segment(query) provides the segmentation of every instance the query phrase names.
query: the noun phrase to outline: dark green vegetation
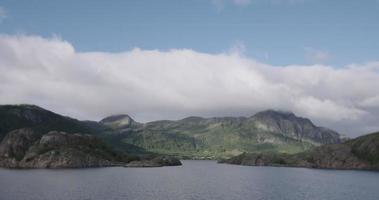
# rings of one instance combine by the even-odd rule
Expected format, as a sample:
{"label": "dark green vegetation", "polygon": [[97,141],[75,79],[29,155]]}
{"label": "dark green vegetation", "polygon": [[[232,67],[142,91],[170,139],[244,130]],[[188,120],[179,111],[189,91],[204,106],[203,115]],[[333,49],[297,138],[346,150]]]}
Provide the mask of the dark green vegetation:
{"label": "dark green vegetation", "polygon": [[[174,158],[153,154],[149,154],[132,145],[115,143],[115,149],[110,142],[112,141],[106,134],[110,129],[96,122],[86,121],[80,121],[59,115],[36,106],[28,105],[21,105],[15,106],[0,106],[0,134],[1,138],[0,149],[0,166],[14,168],[50,168],[73,167],[126,166],[153,166],[180,165],[180,161]],[[128,151],[123,151],[119,149],[134,151],[138,151],[140,154],[133,154]]]}
{"label": "dark green vegetation", "polygon": [[292,155],[276,153],[244,153],[238,156],[227,159],[219,162],[224,163],[257,166],[288,166],[297,167],[318,168],[341,169],[356,169],[379,170],[379,132],[359,137],[345,142],[341,144],[330,144],[321,146],[308,151]]}
{"label": "dark green vegetation", "polygon": [[166,120],[150,122],[145,124],[136,122],[127,115],[121,115],[113,116],[103,119],[100,123],[114,130],[108,133],[118,138],[123,143],[134,145],[152,152],[174,155],[186,158],[209,159],[223,158],[237,155],[243,152],[271,152],[294,153],[300,152],[322,144],[340,143],[341,141],[339,134],[331,130],[324,128],[315,126],[310,120],[304,118],[298,117],[291,113],[268,110],[257,114],[251,117],[232,117],[212,118],[190,117],[181,120],[173,121]]}
{"label": "dark green vegetation", "polygon": [[52,112],[33,105],[5,105],[0,107],[0,140],[10,131],[17,129],[28,127],[34,130],[42,133],[46,133],[52,130],[70,132],[90,133],[94,135],[95,131],[91,127],[84,124],[78,120],[67,117],[62,116]]}

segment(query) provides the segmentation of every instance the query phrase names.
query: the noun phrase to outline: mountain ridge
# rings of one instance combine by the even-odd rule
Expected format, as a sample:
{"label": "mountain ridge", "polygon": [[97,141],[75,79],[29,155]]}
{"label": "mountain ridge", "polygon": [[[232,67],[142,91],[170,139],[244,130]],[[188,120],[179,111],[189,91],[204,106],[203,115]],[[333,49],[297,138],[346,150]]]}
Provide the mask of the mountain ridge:
{"label": "mountain ridge", "polygon": [[29,105],[5,105],[0,107],[0,137],[12,130],[22,128],[31,128],[42,135],[50,131],[57,131],[87,133],[101,138],[116,149],[123,151],[142,154],[147,152],[177,156],[184,158],[207,159],[214,159],[234,156],[244,152],[269,152],[298,153],[322,144],[341,143],[341,138],[337,132],[314,125],[309,119],[299,117],[290,112],[268,110],[257,113],[249,117],[216,117],[208,118],[192,116],[177,120],[161,120],[144,123],[138,122],[128,115],[122,114],[108,116],[98,122],[92,121],[81,121],[60,115],[37,106]]}
{"label": "mountain ridge", "polygon": [[[234,154],[245,151],[265,151],[276,150],[285,152],[294,153],[299,152],[318,145],[334,143],[340,143],[342,140],[339,134],[332,130],[314,125],[309,119],[299,117],[291,112],[287,112],[271,110],[265,110],[249,117],[215,117],[207,118],[196,116],[191,116],[176,120],[160,120],[140,123],[132,128],[130,126],[126,129],[121,128],[119,129],[113,127],[115,131],[119,134],[124,142],[141,147],[153,152],[167,153],[182,156],[194,156],[200,158],[212,157],[212,154],[221,154],[219,156],[223,156],[229,154]],[[198,151],[207,152],[202,155]],[[247,140],[247,144],[242,144]],[[246,147],[237,147],[242,145]]]}

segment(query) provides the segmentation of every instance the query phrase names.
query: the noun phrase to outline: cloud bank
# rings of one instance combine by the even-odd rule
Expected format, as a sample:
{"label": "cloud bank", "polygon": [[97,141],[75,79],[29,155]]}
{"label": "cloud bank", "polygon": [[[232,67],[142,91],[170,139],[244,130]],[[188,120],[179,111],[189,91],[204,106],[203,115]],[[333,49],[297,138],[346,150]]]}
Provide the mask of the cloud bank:
{"label": "cloud bank", "polygon": [[142,121],[161,119],[175,119],[191,115],[210,116],[248,116],[265,109],[275,109],[286,110],[311,119],[319,125],[328,126],[351,136],[379,130],[379,62],[371,62],[364,64],[354,64],[340,68],[322,65],[302,66],[298,65],[284,66],[273,66],[233,53],[208,54],[186,49],[175,49],[167,51],[134,49],[130,51],[117,53],[95,52],[77,52],[69,42],[56,38],[43,38],[38,36],[12,35],[0,35],[0,104],[28,103],[40,105],[54,111],[82,119],[92,119],[97,120],[110,114],[127,113]]}

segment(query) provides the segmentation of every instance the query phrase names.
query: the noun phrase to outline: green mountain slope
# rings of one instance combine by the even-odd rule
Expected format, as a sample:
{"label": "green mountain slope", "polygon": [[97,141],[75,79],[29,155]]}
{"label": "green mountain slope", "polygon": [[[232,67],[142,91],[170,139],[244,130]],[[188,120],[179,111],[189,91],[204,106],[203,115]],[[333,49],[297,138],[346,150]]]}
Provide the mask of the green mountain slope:
{"label": "green mountain slope", "polygon": [[379,170],[379,132],[359,137],[345,142],[341,144],[329,144],[321,146],[305,152],[291,155],[287,154],[269,153],[244,153],[238,156],[226,160],[220,161],[223,163],[258,166],[286,166],[299,167],[318,168],[341,169],[360,169]]}
{"label": "green mountain slope", "polygon": [[31,128],[38,131],[38,132],[45,133],[52,130],[59,131],[63,131],[72,133],[76,132],[89,133],[93,134],[97,133],[95,129],[78,120],[63,116],[44,109],[40,107],[33,105],[4,105],[0,107],[0,140],[4,137],[6,133],[13,130],[23,128]]}
{"label": "green mountain slope", "polygon": [[138,123],[126,115],[111,116],[104,119],[100,123],[113,129],[113,134],[117,136],[124,143],[135,145],[153,152],[162,153],[194,158],[213,158],[228,157],[237,155],[243,152],[272,152],[297,153],[322,144],[337,143],[341,141],[339,134],[331,130],[324,128],[315,126],[310,120],[296,116],[292,113],[268,110],[257,114],[251,117],[230,117],[212,118],[190,117],[180,120],[174,121],[166,120],[150,122],[145,124]]}

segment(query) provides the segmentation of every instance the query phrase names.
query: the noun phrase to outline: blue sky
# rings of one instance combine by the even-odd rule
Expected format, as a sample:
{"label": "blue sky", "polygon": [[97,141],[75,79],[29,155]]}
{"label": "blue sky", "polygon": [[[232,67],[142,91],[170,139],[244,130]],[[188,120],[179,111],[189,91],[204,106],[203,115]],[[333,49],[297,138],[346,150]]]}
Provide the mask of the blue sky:
{"label": "blue sky", "polygon": [[81,119],[97,120],[112,114],[127,114],[142,122],[164,119],[178,119],[190,116],[250,116],[257,112],[268,109],[286,110],[310,119],[317,125],[332,128],[351,137],[379,130],[379,0],[169,0],[90,1],[20,0],[0,0],[0,104],[17,104],[22,103],[35,104],[55,112]]}
{"label": "blue sky", "polygon": [[199,52],[212,53],[226,52],[235,46],[243,50],[245,56],[274,65],[307,64],[321,63],[339,67],[353,63],[363,63],[378,60],[379,44],[378,38],[379,32],[379,2],[375,0],[256,0],[172,0],[150,1],[140,0],[118,1],[103,1],[85,0],[81,1],[21,0],[0,0],[0,6],[4,12],[0,26],[0,33],[15,34],[28,34],[50,37],[55,34],[71,43],[77,51],[101,51],[112,52],[127,51],[134,48],[167,50],[172,49],[191,49]]}

